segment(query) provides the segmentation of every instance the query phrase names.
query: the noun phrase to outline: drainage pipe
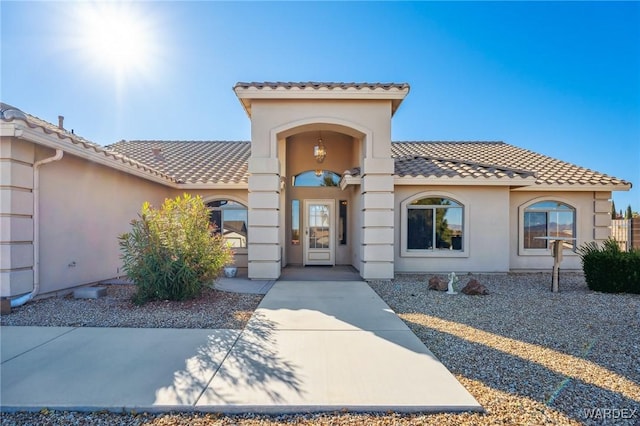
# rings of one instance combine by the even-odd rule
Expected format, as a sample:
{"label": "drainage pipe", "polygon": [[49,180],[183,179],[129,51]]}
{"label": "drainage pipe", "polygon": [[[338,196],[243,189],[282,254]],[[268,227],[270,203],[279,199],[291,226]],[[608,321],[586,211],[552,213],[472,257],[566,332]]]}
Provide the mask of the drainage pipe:
{"label": "drainage pipe", "polygon": [[33,205],[33,228],[34,232],[33,239],[33,288],[32,292],[26,294],[13,299],[11,299],[11,307],[17,307],[22,305],[32,299],[38,294],[40,289],[39,270],[39,246],[40,242],[39,231],[40,227],[39,222],[39,191],[40,193],[39,170],[40,166],[62,159],[64,152],[60,149],[56,149],[55,155],[35,162],[33,166],[34,172]]}

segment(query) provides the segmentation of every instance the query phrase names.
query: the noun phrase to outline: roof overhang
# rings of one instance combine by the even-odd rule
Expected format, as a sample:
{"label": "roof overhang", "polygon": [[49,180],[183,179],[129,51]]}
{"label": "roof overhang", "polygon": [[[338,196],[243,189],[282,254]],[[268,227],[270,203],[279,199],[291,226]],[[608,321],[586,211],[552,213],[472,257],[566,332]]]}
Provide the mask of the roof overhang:
{"label": "roof overhang", "polygon": [[4,137],[12,137],[53,149],[59,149],[68,154],[133,175],[174,188],[184,188],[170,177],[143,164],[119,154],[107,150],[92,144],[88,144],[80,140],[67,136],[63,133],[52,133],[39,126],[32,125],[20,119],[16,119],[10,122],[0,121],[0,135]]}
{"label": "roof overhang", "polygon": [[348,186],[355,185],[357,185],[356,186],[361,184],[361,177],[359,176],[343,175],[339,183],[339,186],[341,190],[345,190]]}
{"label": "roof overhang", "polygon": [[248,83],[238,82],[233,89],[250,119],[252,100],[282,99],[299,100],[309,99],[324,100],[390,100],[392,107],[392,116],[396,111],[411,89],[407,83],[327,83],[314,82],[302,83],[280,82]]}
{"label": "roof overhang", "polygon": [[568,184],[537,184],[530,186],[514,189],[514,191],[583,191],[587,192],[610,191],[629,191],[632,187],[632,183],[606,184]]}

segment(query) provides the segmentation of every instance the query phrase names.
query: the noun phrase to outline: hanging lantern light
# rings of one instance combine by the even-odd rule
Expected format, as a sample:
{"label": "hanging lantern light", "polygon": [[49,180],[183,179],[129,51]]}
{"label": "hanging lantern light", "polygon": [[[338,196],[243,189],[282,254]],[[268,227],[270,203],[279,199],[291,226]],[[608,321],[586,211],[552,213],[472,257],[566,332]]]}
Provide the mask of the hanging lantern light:
{"label": "hanging lantern light", "polygon": [[314,156],[316,160],[318,163],[322,163],[324,160],[326,156],[326,149],[323,143],[323,142],[322,138],[319,138],[317,143],[314,147]]}

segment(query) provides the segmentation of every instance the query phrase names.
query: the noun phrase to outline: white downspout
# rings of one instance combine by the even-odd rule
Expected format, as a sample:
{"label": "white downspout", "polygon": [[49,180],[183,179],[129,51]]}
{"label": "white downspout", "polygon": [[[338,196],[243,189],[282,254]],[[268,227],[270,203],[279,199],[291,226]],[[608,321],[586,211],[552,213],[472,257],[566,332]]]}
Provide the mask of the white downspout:
{"label": "white downspout", "polygon": [[62,159],[64,152],[60,149],[56,149],[55,155],[35,162],[33,166],[34,172],[33,205],[33,227],[34,231],[33,240],[33,291],[29,293],[11,300],[11,307],[17,307],[22,305],[32,299],[38,294],[40,289],[39,275],[39,242],[40,244],[39,231],[40,228],[39,223],[39,167],[48,163],[58,161]]}

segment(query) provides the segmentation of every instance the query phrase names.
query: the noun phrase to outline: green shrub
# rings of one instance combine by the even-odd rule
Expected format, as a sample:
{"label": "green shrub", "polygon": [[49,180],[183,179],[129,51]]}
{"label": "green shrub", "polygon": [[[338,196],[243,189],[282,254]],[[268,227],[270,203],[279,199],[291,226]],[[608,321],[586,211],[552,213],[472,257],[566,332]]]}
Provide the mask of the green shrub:
{"label": "green shrub", "polygon": [[604,242],[601,248],[595,241],[583,245],[578,249],[582,262],[586,281],[588,286],[591,290],[612,293],[618,293],[623,292],[640,294],[640,250],[632,250],[627,252],[621,251],[615,240],[609,239]]}
{"label": "green shrub", "polygon": [[213,229],[209,221],[209,210],[200,198],[186,194],[175,199],[167,199],[160,209],[154,209],[147,201],[143,205],[139,217],[131,222],[132,230],[118,237],[121,250],[124,270],[137,287],[134,303],[141,304],[151,300],[183,300],[199,296],[203,288],[217,277],[224,265],[233,261],[233,252],[220,235],[212,235]]}

